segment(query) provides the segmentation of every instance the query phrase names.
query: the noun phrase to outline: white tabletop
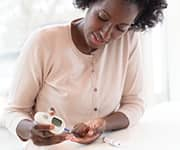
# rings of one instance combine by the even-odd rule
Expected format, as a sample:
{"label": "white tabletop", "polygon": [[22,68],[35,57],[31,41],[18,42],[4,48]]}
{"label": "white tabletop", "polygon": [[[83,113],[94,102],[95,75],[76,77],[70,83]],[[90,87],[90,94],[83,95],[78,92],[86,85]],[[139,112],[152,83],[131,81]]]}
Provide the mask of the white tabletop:
{"label": "white tabletop", "polygon": [[[117,148],[105,143],[103,143],[102,138],[98,139],[95,143],[88,145],[82,145],[75,143],[69,142],[69,141],[61,143],[59,148],[57,149],[66,150],[118,150],[116,149],[125,150],[180,150],[180,103],[174,103],[165,103],[157,105],[156,106],[152,108],[147,110],[144,116],[139,123],[135,126],[134,127],[119,131],[104,134],[109,138],[112,138],[116,140],[119,140],[121,145],[120,148]],[[3,149],[6,150],[11,150],[9,149]]]}
{"label": "white tabletop", "polygon": [[62,146],[67,150],[75,150],[76,148],[80,150],[102,150],[100,149],[107,150],[114,150],[118,149],[125,150],[180,150],[180,103],[170,103],[166,102],[168,103],[159,104],[152,108],[147,110],[142,119],[137,125],[131,128],[106,134],[107,137],[112,138],[121,142],[122,146],[119,148],[114,147],[105,143],[103,143],[101,138],[96,142],[90,145],[86,146],[84,146],[77,144],[66,142],[68,143],[63,143]]}

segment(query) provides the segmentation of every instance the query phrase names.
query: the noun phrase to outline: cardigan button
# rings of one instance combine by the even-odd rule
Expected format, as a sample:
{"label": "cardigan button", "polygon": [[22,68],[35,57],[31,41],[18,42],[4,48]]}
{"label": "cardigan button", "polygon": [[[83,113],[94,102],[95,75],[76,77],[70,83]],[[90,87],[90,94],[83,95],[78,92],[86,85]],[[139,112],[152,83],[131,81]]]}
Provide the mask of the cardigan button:
{"label": "cardigan button", "polygon": [[96,70],[92,69],[91,72],[94,73],[95,71]]}
{"label": "cardigan button", "polygon": [[95,111],[99,110],[95,107],[94,110]]}
{"label": "cardigan button", "polygon": [[94,92],[97,92],[97,88],[94,88]]}

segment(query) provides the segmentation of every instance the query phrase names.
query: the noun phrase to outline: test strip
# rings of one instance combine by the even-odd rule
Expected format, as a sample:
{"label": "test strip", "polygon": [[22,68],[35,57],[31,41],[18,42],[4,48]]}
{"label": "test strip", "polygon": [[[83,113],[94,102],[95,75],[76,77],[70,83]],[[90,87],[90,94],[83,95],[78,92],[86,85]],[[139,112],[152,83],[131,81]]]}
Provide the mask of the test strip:
{"label": "test strip", "polygon": [[106,137],[103,137],[103,141],[106,143],[119,148],[121,146],[120,141],[110,138]]}
{"label": "test strip", "polygon": [[68,133],[70,133],[70,129],[66,128],[64,128],[64,131]]}

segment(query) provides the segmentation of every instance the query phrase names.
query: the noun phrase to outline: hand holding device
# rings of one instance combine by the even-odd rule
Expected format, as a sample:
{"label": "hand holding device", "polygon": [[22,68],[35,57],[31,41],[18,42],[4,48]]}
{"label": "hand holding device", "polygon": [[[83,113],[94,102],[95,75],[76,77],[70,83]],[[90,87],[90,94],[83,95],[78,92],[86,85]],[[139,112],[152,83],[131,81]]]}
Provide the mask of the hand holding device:
{"label": "hand holding device", "polygon": [[55,115],[50,115],[49,113],[43,112],[37,112],[34,117],[34,119],[37,123],[42,124],[50,124],[54,125],[54,129],[50,130],[50,132],[52,132],[54,134],[60,134],[64,132],[65,128],[65,123],[63,119]]}

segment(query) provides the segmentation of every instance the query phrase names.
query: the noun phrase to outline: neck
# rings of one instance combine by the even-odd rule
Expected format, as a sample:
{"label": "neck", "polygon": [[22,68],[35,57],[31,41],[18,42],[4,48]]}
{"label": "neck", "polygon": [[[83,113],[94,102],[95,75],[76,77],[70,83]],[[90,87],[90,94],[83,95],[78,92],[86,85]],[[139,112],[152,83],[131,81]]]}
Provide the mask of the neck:
{"label": "neck", "polygon": [[80,51],[85,54],[88,54],[89,55],[93,52],[97,50],[97,48],[93,48],[89,47],[86,41],[84,36],[84,32],[83,27],[84,29],[84,24],[83,19],[79,19],[81,20],[76,20],[73,22],[72,23],[71,31],[72,35],[72,39],[74,43],[78,49]]}

